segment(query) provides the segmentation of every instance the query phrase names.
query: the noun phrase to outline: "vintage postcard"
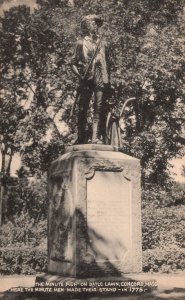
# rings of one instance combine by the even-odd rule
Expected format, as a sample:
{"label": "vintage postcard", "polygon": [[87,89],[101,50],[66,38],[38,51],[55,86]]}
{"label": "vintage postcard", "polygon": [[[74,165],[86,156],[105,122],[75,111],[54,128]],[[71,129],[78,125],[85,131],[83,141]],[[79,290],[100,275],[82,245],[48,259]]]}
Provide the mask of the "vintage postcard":
{"label": "vintage postcard", "polygon": [[185,54],[185,8],[183,0],[131,0],[0,0],[0,148],[0,299],[7,299],[162,299],[185,299],[185,152],[185,95],[184,76]]}

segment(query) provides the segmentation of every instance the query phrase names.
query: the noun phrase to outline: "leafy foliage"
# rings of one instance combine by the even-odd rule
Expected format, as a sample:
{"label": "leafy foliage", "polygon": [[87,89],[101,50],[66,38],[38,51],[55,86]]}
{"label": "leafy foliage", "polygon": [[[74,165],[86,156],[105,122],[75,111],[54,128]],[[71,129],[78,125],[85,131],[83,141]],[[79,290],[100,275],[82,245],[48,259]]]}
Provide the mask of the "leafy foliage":
{"label": "leafy foliage", "polygon": [[14,188],[14,193],[9,190],[7,204],[6,223],[1,227],[0,234],[0,273],[4,275],[15,274],[34,274],[37,272],[42,272],[46,271],[47,261],[47,226],[46,213],[47,205],[45,201],[46,200],[44,195],[46,188],[45,184],[40,182],[30,186],[26,183],[24,178],[24,184],[21,182],[19,186]]}
{"label": "leafy foliage", "polygon": [[[21,141],[21,151],[24,161],[31,169],[32,173],[40,173],[46,169],[47,163],[57,156],[63,150],[64,144],[72,144],[76,138],[75,115],[73,121],[69,123],[69,113],[75,96],[76,82],[71,72],[70,61],[73,51],[76,35],[80,34],[80,21],[83,14],[96,13],[102,13],[110,27],[106,35],[112,46],[112,84],[115,89],[115,96],[117,111],[121,108],[126,98],[134,95],[137,99],[136,103],[129,107],[125,117],[126,126],[122,135],[124,144],[123,151],[141,159],[143,183],[155,183],[165,187],[169,182],[168,160],[177,155],[182,155],[184,140],[182,133],[185,120],[184,90],[183,85],[184,51],[183,37],[184,33],[183,23],[183,0],[157,1],[144,0],[136,1],[93,1],[87,0],[83,1],[75,0],[73,6],[71,1],[38,1],[40,7],[33,14],[24,6],[14,8],[7,12],[2,19],[2,50],[2,66],[3,78],[7,78],[8,70],[12,68],[12,78],[10,83],[12,87],[16,82],[17,103],[27,99],[22,95],[31,94],[26,116],[22,116],[18,123],[18,127],[14,127],[16,140]],[[13,47],[8,47],[12,43]]]}
{"label": "leafy foliage", "polygon": [[[115,99],[117,115],[127,97],[136,97],[137,101],[127,108],[124,118],[125,126],[122,132],[123,151],[140,159],[142,167],[143,199],[143,231],[144,265],[145,270],[166,271],[183,268],[184,252],[183,232],[184,220],[181,210],[184,211],[184,186],[172,184],[169,171],[169,159],[182,155],[184,150],[185,138],[183,137],[185,120],[184,83],[183,73],[185,62],[184,49],[183,0],[144,0],[134,1],[104,0],[74,0],[74,5],[69,1],[38,0],[39,7],[32,15],[26,6],[15,7],[6,12],[1,18],[0,36],[1,40],[0,53],[1,96],[0,103],[0,138],[4,181],[9,180],[11,162],[15,151],[20,153],[24,164],[28,166],[31,173],[41,177],[53,159],[63,153],[64,145],[73,143],[76,138],[76,111],[72,121],[69,120],[70,110],[75,98],[76,80],[71,72],[70,63],[76,37],[80,32],[80,20],[85,14],[94,13],[102,14],[109,25],[106,36],[112,47],[111,83],[115,90]],[[37,245],[45,245],[47,200],[45,183],[42,179],[29,183],[23,171],[19,172],[19,180],[11,187],[7,188],[5,213],[7,225],[2,228],[3,232],[1,256],[2,267],[0,271],[4,274],[24,272],[29,275],[35,271],[42,271],[46,260],[46,253]],[[28,249],[38,247],[33,251]],[[16,246],[17,251],[12,250]]]}
{"label": "leafy foliage", "polygon": [[164,207],[169,207],[173,206],[178,208],[178,205],[184,205],[185,203],[185,185],[182,183],[175,182],[167,189],[160,188],[158,185],[148,185],[144,188],[146,189],[142,189],[142,205],[144,209],[147,208],[148,205],[153,204],[155,208]]}
{"label": "leafy foliage", "polygon": [[13,249],[9,249],[5,248],[0,251],[0,261],[1,263],[0,272],[2,275],[19,274],[29,275],[36,274],[36,272],[40,273],[46,271],[47,259],[46,250],[41,248],[33,248],[35,249],[28,247],[22,247],[22,246],[16,250],[15,246]]}
{"label": "leafy foliage", "polygon": [[[153,203],[149,204],[149,202],[142,212],[142,231],[143,243],[142,241],[143,249],[143,271],[166,272],[171,272],[175,270],[183,270],[185,266],[184,264],[185,252],[185,239],[184,235],[185,229],[185,217],[184,219],[185,206],[184,205],[161,207],[160,206],[156,207],[155,203],[155,196],[152,192],[153,196]],[[172,199],[167,202],[173,204],[175,202]],[[165,195],[161,195],[161,199],[162,197]]]}
{"label": "leafy foliage", "polygon": [[185,250],[178,247],[174,247],[173,245],[170,245],[166,246],[162,247],[164,248],[158,247],[154,249],[147,249],[147,250],[143,252],[143,271],[148,272],[157,272],[168,273],[181,270],[184,270],[185,266],[184,262],[185,260]]}
{"label": "leafy foliage", "polygon": [[38,223],[34,224],[33,219],[31,219],[28,215],[24,215],[22,214],[21,216],[17,218],[16,222],[13,222],[9,221],[2,227],[1,232],[2,235],[0,245],[2,249],[8,248],[9,249],[16,247],[17,249],[22,246],[26,248],[33,247],[31,248],[40,247],[46,250],[46,246],[47,228],[46,220],[39,221]]}
{"label": "leafy foliage", "polygon": [[[30,225],[46,219],[47,211],[47,207],[48,197],[47,192],[46,179],[39,180],[30,182],[24,178],[17,181],[17,184],[7,187],[6,198],[6,206],[5,211],[6,213],[5,218],[11,221],[19,226],[19,225],[25,227],[24,220],[25,217],[27,221],[27,214],[30,219]],[[18,221],[22,214],[22,220]]]}
{"label": "leafy foliage", "polygon": [[184,241],[184,228],[185,224],[184,213],[184,206],[180,206],[177,208],[173,207],[169,208],[156,209],[155,206],[149,205],[149,208],[145,208],[143,212],[143,249],[149,249],[154,248],[160,245],[169,245],[169,243],[176,245],[176,246],[184,248],[185,246]]}

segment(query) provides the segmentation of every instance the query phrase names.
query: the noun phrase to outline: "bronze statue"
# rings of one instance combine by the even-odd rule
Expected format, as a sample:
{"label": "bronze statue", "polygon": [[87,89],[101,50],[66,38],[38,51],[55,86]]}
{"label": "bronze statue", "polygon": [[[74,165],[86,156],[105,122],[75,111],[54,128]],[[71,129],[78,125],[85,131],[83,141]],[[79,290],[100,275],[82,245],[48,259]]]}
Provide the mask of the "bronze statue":
{"label": "bronze statue", "polygon": [[88,15],[82,19],[81,26],[83,37],[77,41],[76,46],[72,60],[72,69],[79,80],[79,86],[76,99],[78,102],[78,137],[77,144],[83,144],[88,142],[88,138],[86,129],[87,123],[87,113],[92,95],[94,94],[94,115],[92,127],[92,143],[100,144],[105,143],[106,129],[106,107],[105,103],[107,91],[109,90],[110,83],[109,47],[104,38],[104,33],[100,34],[103,25],[103,21],[98,15]]}
{"label": "bronze statue", "polygon": [[106,123],[106,138],[107,144],[109,144],[118,148],[122,148],[123,144],[122,143],[121,135],[121,131],[124,132],[125,130],[126,119],[125,118],[125,111],[128,106],[132,103],[136,101],[136,99],[135,97],[131,97],[131,98],[126,99],[120,111],[116,112],[116,108],[113,104],[112,107],[108,113]]}

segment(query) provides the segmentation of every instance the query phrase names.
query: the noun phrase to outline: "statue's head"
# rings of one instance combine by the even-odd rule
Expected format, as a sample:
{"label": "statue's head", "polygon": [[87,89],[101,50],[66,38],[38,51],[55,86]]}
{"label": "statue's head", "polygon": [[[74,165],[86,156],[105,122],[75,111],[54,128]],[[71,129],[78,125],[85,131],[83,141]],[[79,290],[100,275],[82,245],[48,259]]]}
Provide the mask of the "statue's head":
{"label": "statue's head", "polygon": [[98,29],[103,25],[103,20],[100,16],[93,14],[92,15],[88,15],[83,18],[81,22],[81,28],[83,33],[86,34],[91,33],[89,32],[93,33],[97,33]]}

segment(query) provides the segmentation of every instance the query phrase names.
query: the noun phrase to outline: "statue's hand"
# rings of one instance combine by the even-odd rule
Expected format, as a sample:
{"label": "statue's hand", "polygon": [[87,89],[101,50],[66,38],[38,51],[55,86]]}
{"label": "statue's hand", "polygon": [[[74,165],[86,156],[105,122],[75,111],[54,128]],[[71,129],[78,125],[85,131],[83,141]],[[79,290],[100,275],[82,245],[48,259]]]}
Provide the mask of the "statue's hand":
{"label": "statue's hand", "polygon": [[82,88],[86,86],[87,84],[87,79],[84,79],[82,76],[79,81],[79,87]]}

